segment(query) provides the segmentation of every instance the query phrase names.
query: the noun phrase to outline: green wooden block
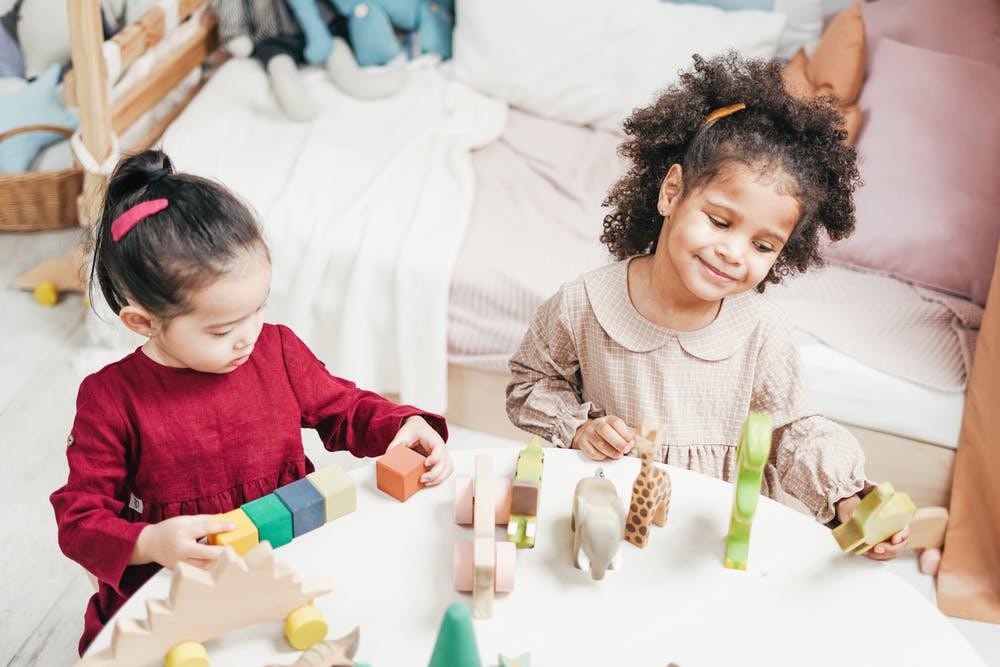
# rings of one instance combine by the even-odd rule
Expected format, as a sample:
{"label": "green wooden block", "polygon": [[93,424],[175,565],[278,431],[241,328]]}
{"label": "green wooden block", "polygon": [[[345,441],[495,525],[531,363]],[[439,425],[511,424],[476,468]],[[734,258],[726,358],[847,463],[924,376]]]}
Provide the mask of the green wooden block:
{"label": "green wooden block", "polygon": [[436,643],[428,667],[481,667],[481,662],[469,608],[461,603],[453,603],[447,609],[441,624]]}
{"label": "green wooden block", "polygon": [[273,549],[288,543],[293,539],[293,527],[292,514],[280,499],[272,493],[258,499],[242,505],[241,508],[258,528],[260,541],[269,541]]}

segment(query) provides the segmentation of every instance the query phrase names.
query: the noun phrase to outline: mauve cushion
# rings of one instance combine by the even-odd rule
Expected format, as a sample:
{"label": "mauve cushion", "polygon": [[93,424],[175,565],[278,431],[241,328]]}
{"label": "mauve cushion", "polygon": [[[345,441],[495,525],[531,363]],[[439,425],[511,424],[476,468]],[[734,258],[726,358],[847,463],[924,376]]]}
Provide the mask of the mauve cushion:
{"label": "mauve cushion", "polygon": [[964,296],[984,305],[1000,233],[1000,114],[1000,66],[927,50],[884,38],[872,43],[869,73],[859,101],[866,115],[857,142],[863,186],[856,192],[857,228],[853,236],[824,250],[830,261],[892,275],[901,279]]}
{"label": "mauve cushion", "polygon": [[881,37],[889,38],[914,46],[1000,65],[1000,2],[996,0],[880,0],[863,3],[862,10],[870,44]]}

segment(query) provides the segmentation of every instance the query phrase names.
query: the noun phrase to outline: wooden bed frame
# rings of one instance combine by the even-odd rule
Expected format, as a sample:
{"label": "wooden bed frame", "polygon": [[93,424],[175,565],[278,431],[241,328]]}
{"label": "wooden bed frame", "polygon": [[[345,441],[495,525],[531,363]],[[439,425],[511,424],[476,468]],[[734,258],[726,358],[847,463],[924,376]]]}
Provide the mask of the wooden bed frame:
{"label": "wooden bed frame", "polygon": [[[101,13],[98,0],[68,0],[74,78],[70,79],[80,111],[80,133],[84,145],[99,163],[111,156],[113,133],[121,132],[218,48],[214,18],[207,12],[197,34],[158,65],[150,76],[114,104],[109,101],[106,65],[104,61]],[[920,506],[949,504],[955,451],[944,447],[856,427],[847,426],[859,437],[868,459],[867,472],[876,481],[891,479],[898,489],[905,489]],[[448,374],[449,400],[448,418],[452,423],[524,441],[529,435],[512,426],[505,415],[505,391],[508,375],[451,365]],[[1000,413],[1000,383],[993,378],[998,369],[985,369],[977,353],[969,383],[962,432],[962,446],[986,452],[991,445],[1000,451],[1000,446],[984,436],[991,431],[980,424],[970,424],[969,397],[975,394],[980,405],[992,405]],[[141,20],[120,32],[113,40],[120,48],[123,69],[163,37],[165,20],[161,8],[153,7]],[[79,208],[81,224],[87,227],[94,217],[105,176],[86,172]],[[1000,344],[1000,296],[994,296],[987,304],[978,346],[995,350]],[[179,14],[182,21],[208,0],[179,0]],[[151,146],[182,108],[178,109],[147,136],[142,147]],[[993,295],[1000,295],[1000,269],[994,275],[991,287]],[[1000,506],[993,524],[1000,525]],[[996,494],[991,487],[981,491]],[[994,461],[1000,464],[1000,453]]]}

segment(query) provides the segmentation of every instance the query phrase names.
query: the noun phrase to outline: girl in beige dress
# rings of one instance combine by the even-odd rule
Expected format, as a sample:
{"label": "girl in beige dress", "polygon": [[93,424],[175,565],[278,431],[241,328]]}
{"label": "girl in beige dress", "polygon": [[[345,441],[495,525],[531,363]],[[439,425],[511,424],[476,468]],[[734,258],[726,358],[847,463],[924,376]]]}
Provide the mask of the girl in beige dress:
{"label": "girl in beige dress", "polygon": [[[785,92],[778,63],[744,60],[732,54],[708,60],[695,56],[695,66],[651,106],[637,110],[624,124],[627,140],[619,150],[632,166],[609,193],[602,240],[619,260],[566,284],[539,309],[510,364],[513,377],[507,391],[507,411],[513,423],[562,447],[577,448],[595,460],[616,459],[632,451],[634,425],[649,416],[667,428],[662,461],[732,481],[740,430],[749,411],[769,414],[774,425],[772,450],[762,492],[779,499],[787,492],[802,501],[819,521],[834,525],[851,517],[866,485],[861,447],[851,433],[820,415],[808,392],[789,322],[760,294],[768,284],[820,264],[820,232],[836,242],[854,231],[853,189],[859,182],[855,150],[846,144],[842,116],[823,100],[797,100]],[[906,542],[908,527],[868,552],[873,559],[892,559]]]}

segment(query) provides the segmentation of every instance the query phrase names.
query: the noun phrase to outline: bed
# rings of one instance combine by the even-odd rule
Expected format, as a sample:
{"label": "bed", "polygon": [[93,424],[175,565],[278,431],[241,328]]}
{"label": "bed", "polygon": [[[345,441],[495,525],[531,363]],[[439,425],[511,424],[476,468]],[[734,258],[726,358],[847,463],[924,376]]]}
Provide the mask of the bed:
{"label": "bed", "polygon": [[[430,60],[413,62],[409,84],[396,96],[378,101],[358,101],[333,88],[320,68],[302,74],[321,112],[308,125],[286,121],[270,94],[264,72],[254,60],[231,59],[222,63],[162,136],[162,145],[180,169],[220,179],[247,200],[264,220],[275,267],[271,317],[290,324],[334,370],[360,384],[446,414],[453,423],[524,439],[504,415],[505,364],[535,308],[563,282],[610,259],[597,241],[603,194],[622,168],[613,150],[621,137],[605,130],[607,110],[594,108],[586,120],[597,129],[518,110],[457,80],[454,72]],[[920,505],[948,505],[956,450],[989,460],[988,429],[996,426],[994,414],[967,405],[1000,405],[1000,386],[985,368],[1000,339],[997,298],[981,306],[891,278],[830,265],[812,277],[767,290],[795,321],[812,389],[825,412],[855,432],[865,449],[869,477],[892,480]],[[99,165],[112,156],[116,120],[103,92],[107,75],[98,28],[99,12],[96,1],[71,4],[74,67],[83,141]],[[181,80],[214,48],[210,16],[195,14],[199,27],[157,71],[162,79],[136,100],[158,95],[170,80]],[[93,203],[102,175],[91,172],[85,185],[84,210]],[[201,2],[183,2],[182,16],[191,14]]]}

